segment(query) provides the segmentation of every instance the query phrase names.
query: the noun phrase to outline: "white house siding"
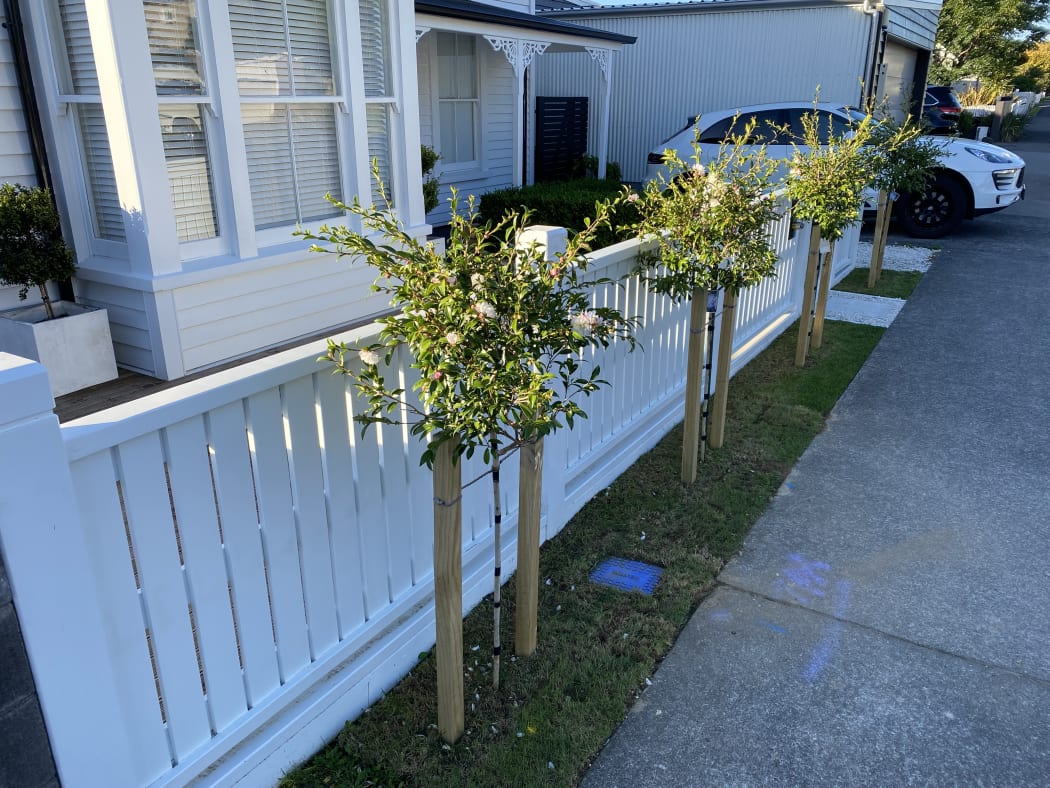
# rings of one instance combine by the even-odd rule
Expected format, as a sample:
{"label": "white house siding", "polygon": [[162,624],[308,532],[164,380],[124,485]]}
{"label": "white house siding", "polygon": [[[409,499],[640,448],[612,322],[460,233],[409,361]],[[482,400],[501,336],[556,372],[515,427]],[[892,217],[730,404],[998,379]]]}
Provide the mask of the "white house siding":
{"label": "white house siding", "polygon": [[[772,8],[734,11],[704,8],[685,13],[672,9],[616,15],[558,15],[567,21],[607,31],[637,36],[637,42],[613,57],[609,160],[620,162],[625,180],[639,181],[644,177],[646,154],[686,124],[688,117],[710,110],[763,102],[812,99],[819,87],[821,100],[858,104],[873,21],[857,5],[818,8]],[[598,150],[598,113],[604,89],[598,71],[581,67],[579,55],[545,54],[535,64],[537,96],[590,96],[589,151]]]}
{"label": "white house siding", "polygon": [[[451,217],[448,202],[452,186],[456,187],[464,204],[468,194],[480,195],[492,190],[509,187],[513,184],[513,168],[514,156],[519,155],[514,140],[514,117],[517,86],[513,70],[502,52],[495,52],[484,38],[478,37],[477,51],[480,59],[482,132],[481,137],[482,167],[468,177],[458,177],[442,171],[442,164],[439,160],[435,171],[440,183],[438,207],[426,216],[431,225],[445,225]],[[433,92],[432,67],[434,54],[433,41],[428,33],[417,44],[418,77],[420,109],[420,136],[423,144],[435,146],[435,139],[433,122],[435,98]]]}

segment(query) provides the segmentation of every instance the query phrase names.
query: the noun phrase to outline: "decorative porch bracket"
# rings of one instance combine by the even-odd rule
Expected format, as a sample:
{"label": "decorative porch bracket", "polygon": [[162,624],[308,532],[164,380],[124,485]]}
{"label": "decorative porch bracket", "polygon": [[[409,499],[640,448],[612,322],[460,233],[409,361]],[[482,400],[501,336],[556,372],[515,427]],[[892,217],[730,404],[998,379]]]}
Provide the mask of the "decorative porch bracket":
{"label": "decorative porch bracket", "polygon": [[424,35],[432,29],[428,27],[415,27],[415,40],[417,44]]}
{"label": "decorative porch bracket", "polygon": [[599,66],[602,72],[603,79],[607,84],[609,80],[609,68],[610,64],[611,50],[603,48],[586,47],[585,49]]}
{"label": "decorative porch bracket", "polygon": [[541,54],[550,46],[549,42],[535,41],[484,35],[484,37],[497,53],[502,51],[513,68],[520,84],[525,72],[537,54]]}

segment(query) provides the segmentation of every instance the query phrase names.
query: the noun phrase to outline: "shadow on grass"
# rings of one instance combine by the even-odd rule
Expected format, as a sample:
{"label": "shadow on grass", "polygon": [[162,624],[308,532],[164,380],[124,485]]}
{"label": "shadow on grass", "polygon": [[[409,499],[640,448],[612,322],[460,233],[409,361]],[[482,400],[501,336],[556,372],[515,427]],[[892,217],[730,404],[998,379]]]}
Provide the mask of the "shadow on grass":
{"label": "shadow on grass", "polygon": [[[531,786],[576,784],[627,711],[729,559],[811,440],[822,430],[827,415],[881,337],[883,329],[829,321],[823,346],[801,370],[793,365],[797,328],[791,329],[735,377],[731,386],[725,448],[708,452],[694,486],[679,483],[681,425],[578,513],[560,534],[542,547],[539,610],[539,648],[529,658],[504,658],[499,691],[490,688],[491,598],[483,602],[464,620],[466,732],[456,745],[445,745],[437,734],[434,652],[426,654],[408,676],[305,765],[285,779],[281,786]],[[653,596],[618,591],[590,583],[588,576],[599,561],[612,555],[663,566],[666,572]],[[516,580],[511,577],[504,590],[504,643],[511,643]]]}

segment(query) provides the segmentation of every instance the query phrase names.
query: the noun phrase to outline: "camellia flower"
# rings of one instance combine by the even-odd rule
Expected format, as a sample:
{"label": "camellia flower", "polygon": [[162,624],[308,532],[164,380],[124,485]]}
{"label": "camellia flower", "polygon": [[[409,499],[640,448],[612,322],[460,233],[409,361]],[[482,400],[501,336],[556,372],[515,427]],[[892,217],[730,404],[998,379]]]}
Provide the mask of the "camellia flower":
{"label": "camellia flower", "polygon": [[446,280],[449,286],[454,286],[457,282],[457,277],[454,273],[448,275],[447,280]]}
{"label": "camellia flower", "polygon": [[485,282],[485,278],[482,274],[478,273],[471,274],[471,283],[473,287],[478,287]]}
{"label": "camellia flower", "polygon": [[602,319],[595,313],[591,311],[584,311],[570,317],[570,321],[571,325],[574,330],[584,336],[588,336],[597,328],[602,324]]}
{"label": "camellia flower", "polygon": [[432,374],[432,379],[436,381],[441,379],[443,376],[442,371],[438,370],[433,373]]}
{"label": "camellia flower", "polygon": [[491,303],[484,301],[480,301],[472,305],[474,310],[479,316],[490,318],[495,318],[497,313],[495,308]]}
{"label": "camellia flower", "polygon": [[633,193],[628,194],[627,198],[626,198],[628,202],[637,202],[639,199],[639,194],[631,192]]}
{"label": "camellia flower", "polygon": [[704,176],[708,174],[707,169],[700,163],[695,163],[692,167],[692,171],[696,174],[700,176]]}
{"label": "camellia flower", "polygon": [[359,357],[364,364],[373,366],[379,363],[380,358],[379,354],[372,350],[367,348],[363,348],[359,350]]}
{"label": "camellia flower", "polygon": [[454,332],[448,332],[445,337],[446,341],[449,345],[454,346],[460,342],[461,338],[459,334],[453,331]]}

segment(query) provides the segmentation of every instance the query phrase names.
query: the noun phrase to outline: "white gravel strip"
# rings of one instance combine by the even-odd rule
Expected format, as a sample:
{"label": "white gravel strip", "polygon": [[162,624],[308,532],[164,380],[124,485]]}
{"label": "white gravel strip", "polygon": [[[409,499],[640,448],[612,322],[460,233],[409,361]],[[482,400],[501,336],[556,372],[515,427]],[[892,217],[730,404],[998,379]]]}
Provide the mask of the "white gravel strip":
{"label": "white gravel strip", "polygon": [[[886,247],[883,264],[883,270],[908,271],[926,272],[930,268],[933,258],[940,250],[912,246],[893,244]],[[868,242],[859,242],[856,259],[858,266],[867,267],[872,255],[872,245]]]}
{"label": "white gravel strip", "polygon": [[881,297],[834,290],[829,293],[826,311],[826,319],[874,326],[887,327],[891,324],[905,303],[903,299]]}

